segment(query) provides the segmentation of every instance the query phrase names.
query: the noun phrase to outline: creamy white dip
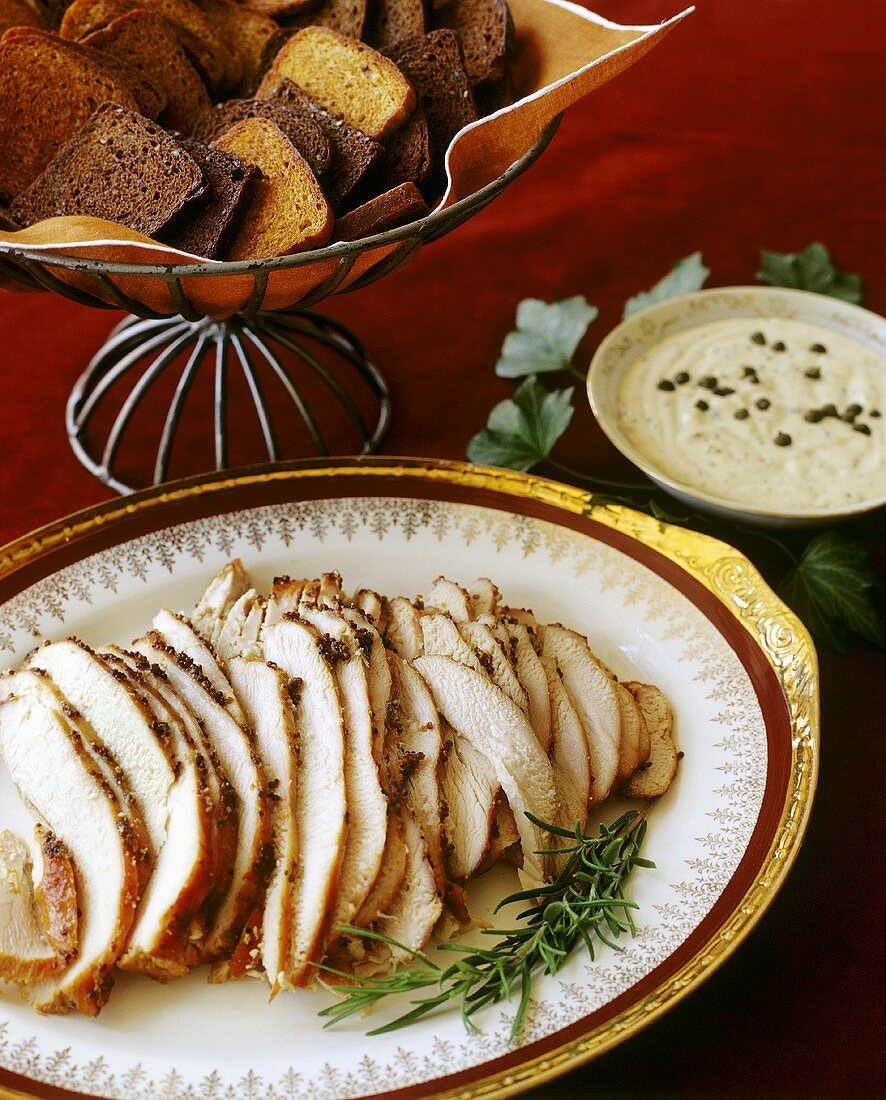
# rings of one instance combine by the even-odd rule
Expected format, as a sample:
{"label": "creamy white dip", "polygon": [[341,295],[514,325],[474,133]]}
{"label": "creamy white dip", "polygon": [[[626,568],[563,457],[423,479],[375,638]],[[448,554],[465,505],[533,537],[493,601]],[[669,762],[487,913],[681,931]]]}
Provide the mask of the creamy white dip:
{"label": "creamy white dip", "polygon": [[803,512],[855,504],[886,495],[886,359],[860,342],[819,326],[791,319],[732,318],[710,322],[668,336],[639,356],[626,371],[619,390],[618,413],[622,431],[641,455],[669,478],[723,499],[776,512]]}

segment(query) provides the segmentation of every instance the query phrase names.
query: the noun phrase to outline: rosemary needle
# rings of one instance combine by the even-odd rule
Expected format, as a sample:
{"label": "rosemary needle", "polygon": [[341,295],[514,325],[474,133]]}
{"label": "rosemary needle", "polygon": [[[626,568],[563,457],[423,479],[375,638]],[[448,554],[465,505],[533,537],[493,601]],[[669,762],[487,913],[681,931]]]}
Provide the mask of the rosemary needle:
{"label": "rosemary needle", "polygon": [[495,909],[527,900],[533,902],[516,917],[523,923],[509,929],[484,930],[485,935],[497,937],[495,944],[482,948],[443,943],[439,949],[460,956],[446,968],[439,965],[422,952],[413,951],[381,933],[340,924],[339,931],[403,950],[412,957],[413,965],[384,977],[358,977],[321,965],[326,972],[347,977],[352,984],[337,989],[342,999],[322,1011],[327,1027],[366,1010],[390,996],[423,991],[423,995],[411,1001],[412,1008],[390,1022],[367,1033],[374,1036],[405,1027],[445,1003],[458,1002],[466,1029],[476,1031],[472,1016],[485,1005],[509,999],[519,985],[520,997],[512,1027],[512,1038],[518,1035],[528,1009],[533,973],[555,974],[576,946],[584,945],[593,960],[595,939],[619,950],[616,938],[636,934],[631,912],[637,905],[625,897],[623,887],[635,868],[655,866],[639,855],[646,831],[646,812],[630,810],[609,826],[602,824],[596,837],[587,835],[578,824],[572,831],[549,825],[527,814],[534,824],[565,841],[555,852],[565,860],[560,872],[551,883],[509,895]]}

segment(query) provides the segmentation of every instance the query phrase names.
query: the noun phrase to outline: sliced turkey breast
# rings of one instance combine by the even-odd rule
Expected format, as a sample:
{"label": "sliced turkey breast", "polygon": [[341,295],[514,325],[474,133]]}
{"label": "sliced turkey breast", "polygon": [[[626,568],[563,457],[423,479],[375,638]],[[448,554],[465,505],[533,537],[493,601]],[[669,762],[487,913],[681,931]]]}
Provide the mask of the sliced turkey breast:
{"label": "sliced turkey breast", "polygon": [[119,765],[141,812],[156,856],[165,843],[168,822],[169,800],[176,778],[176,760],[166,734],[143,698],[133,687],[127,676],[81,642],[72,639],[43,645],[29,657],[29,666],[44,670],[67,700],[82,716]]}
{"label": "sliced turkey breast", "polygon": [[521,855],[516,846],[520,839],[514,815],[502,790],[499,789],[495,799],[489,845],[486,854],[476,873],[481,874],[488,870],[504,857],[509,858],[519,866],[521,861]]}
{"label": "sliced turkey breast", "polygon": [[378,873],[359,910],[354,917],[352,923],[361,928],[371,928],[381,916],[387,913],[402,884],[406,872],[407,852],[404,836],[404,814],[402,806],[393,806],[388,814],[385,844]]}
{"label": "sliced turkey breast", "polygon": [[268,598],[265,616],[265,624],[269,627],[281,621],[287,614],[296,613],[305,588],[308,582],[303,579],[294,579],[287,576],[274,578],[271,592]]}
{"label": "sliced turkey breast", "polygon": [[413,603],[404,597],[398,596],[385,602],[385,614],[386,624],[384,630],[384,639],[403,660],[412,661],[423,652],[423,638],[419,612]]}
{"label": "sliced turkey breast", "polygon": [[221,667],[210,643],[200,636],[187,619],[163,608],[155,616],[152,623],[153,629],[167,645],[179,653],[191,659],[210,683],[217,694],[224,698],[224,705],[236,722],[246,725],[245,716],[228,679]]}
{"label": "sliced turkey breast", "polygon": [[370,589],[362,588],[355,593],[353,599],[353,605],[364,613],[372,622],[379,631],[383,633],[386,625],[385,600],[376,592]]}
{"label": "sliced turkey breast", "polygon": [[300,616],[318,632],[322,650],[333,671],[342,705],[344,740],[344,767],[348,822],[347,840],[339,872],[338,890],[330,924],[333,931],[339,923],[350,924],[362,906],[379,872],[387,834],[388,802],[380,784],[379,770],[373,751],[373,714],[369,695],[368,656],[364,654],[354,631],[342,615],[328,608],[312,608],[301,604]]}
{"label": "sliced turkey breast", "polygon": [[467,590],[473,618],[479,619],[483,616],[493,616],[497,614],[500,598],[499,589],[487,578],[478,578]]}
{"label": "sliced turkey breast", "polygon": [[34,831],[35,849],[33,868],[34,896],[40,927],[50,945],[66,964],[74,958],[79,940],[79,919],[75,869],[68,849],[53,833],[41,824],[37,824]]}
{"label": "sliced turkey breast", "polygon": [[551,705],[547,678],[545,670],[533,644],[530,628],[520,623],[502,623],[507,632],[515,671],[528,699],[528,715],[530,723],[543,750],[548,753],[552,737],[551,722]]}
{"label": "sliced turkey breast", "polygon": [[319,582],[316,603],[323,606],[337,606],[345,600],[341,575],[336,570],[322,574]]}
{"label": "sliced turkey breast", "polygon": [[240,559],[235,559],[223,567],[210,582],[197,604],[192,617],[193,624],[200,634],[214,644],[217,638],[217,631],[237,599],[252,586],[251,580]]}
{"label": "sliced turkey breast", "polygon": [[[529,702],[525,691],[511,664],[501,643],[488,626],[479,622],[461,622],[457,628],[460,635],[472,648],[483,669],[493,682],[518,706],[525,716],[529,717]],[[431,652],[426,645],[426,653]]]}
{"label": "sliced turkey breast", "polygon": [[168,799],[168,819],[165,840],[158,853],[152,874],[143,893],[126,948],[118,964],[121,969],[144,974],[161,981],[187,974],[191,924],[210,890],[217,867],[214,809],[210,799],[203,760],[176,713],[170,709],[143,673],[113,651],[102,651],[102,656],[112,667],[122,669],[151,711],[156,722],[167,731],[170,745],[175,755],[176,778]]}
{"label": "sliced turkey breast", "polygon": [[457,622],[463,622],[471,620],[473,616],[471,601],[467,592],[458,584],[441,576],[434,581],[425,601],[425,605],[429,608],[434,608],[445,614],[449,615]]}
{"label": "sliced turkey breast", "polygon": [[226,704],[226,700],[200,672],[192,659],[168,646],[158,634],[153,632],[134,643],[133,648],[161,668],[173,690],[200,720],[237,797],[237,842],[233,868],[227,892],[220,902],[203,944],[203,956],[208,959],[225,958],[231,954],[247,920],[256,906],[261,903],[272,860],[267,778],[257,752],[253,732],[234,720]]}
{"label": "sliced turkey breast", "polygon": [[435,880],[435,875],[418,822],[410,812],[403,816],[403,837],[406,859],[402,884],[387,911],[377,922],[377,929],[409,950],[389,949],[391,967],[412,958],[409,952],[419,951],[425,946],[442,911],[443,905]]}
{"label": "sliced turkey breast", "polygon": [[558,809],[552,769],[525,717],[516,705],[486,677],[458,662],[445,657],[422,656],[415,661],[415,666],[430,688],[438,709],[452,727],[465,736],[489,761],[514,813],[523,851],[523,874],[530,883],[544,881],[546,877],[545,859],[536,851],[550,847],[550,836],[528,819],[527,810],[543,821],[552,822]]}
{"label": "sliced turkey breast", "polygon": [[[35,868],[30,849],[23,839],[5,829],[0,835],[0,979],[27,986],[49,977],[69,964],[76,952],[76,946],[62,954],[44,929],[36,894],[36,885],[46,874]],[[74,930],[76,934],[76,893],[73,893]],[[68,884],[73,891],[73,874]]]}
{"label": "sliced turkey breast", "polygon": [[488,664],[484,662],[471,644],[462,637],[458,625],[450,615],[438,612],[429,612],[421,615],[419,622],[422,635],[422,651],[424,655],[445,656],[462,663],[482,675],[490,675]]}
{"label": "sliced turkey breast", "polygon": [[266,608],[266,600],[254,589],[250,589],[238,598],[220,625],[214,646],[216,655],[220,662],[225,663],[235,656],[262,658],[261,634]]}
{"label": "sliced turkey breast", "polygon": [[385,740],[388,729],[388,715],[393,689],[392,675],[387,658],[387,651],[378,629],[363,612],[343,604],[338,611],[351,626],[367,668],[368,691],[373,727],[373,753],[379,768],[379,774],[383,789],[387,789],[386,782]]}
{"label": "sliced turkey breast", "polygon": [[534,629],[539,625],[535,616],[531,610],[521,608],[503,607],[500,612],[503,617]]}
{"label": "sliced turkey breast", "polygon": [[635,682],[625,682],[624,687],[631,692],[637,702],[650,739],[650,751],[648,759],[624,785],[623,790],[627,796],[646,799],[661,796],[667,792],[676,774],[679,756],[672,737],[674,721],[673,712],[664,694],[656,686]]}
{"label": "sliced turkey breast", "polygon": [[554,773],[554,780],[560,803],[556,824],[571,831],[578,822],[583,829],[587,821],[591,784],[591,776],[587,742],[582,724],[566,690],[555,662],[550,658],[541,658],[550,697],[550,707],[552,736],[549,754]]}
{"label": "sliced turkey breast", "polygon": [[496,800],[500,787],[495,771],[487,758],[460,732],[441,721],[443,748],[440,774],[444,859],[447,878],[453,883],[463,883],[478,873],[489,850]]}
{"label": "sliced turkey breast", "polygon": [[604,801],[611,791],[617,774],[621,737],[621,720],[617,696],[611,680],[592,653],[585,638],[575,632],[559,625],[546,625],[541,632],[543,656],[552,658],[559,667],[565,687],[585,731],[592,777],[591,798],[594,805]]}
{"label": "sliced turkey breast", "polygon": [[62,715],[39,699],[33,683],[40,679],[26,669],[4,679],[0,691],[0,753],[24,801],[68,849],[76,867],[80,914],[77,956],[70,966],[57,975],[34,986],[29,994],[39,1011],[62,1012],[74,1007],[91,1016],[98,1015],[113,988],[113,966],[123,949],[138,901],[138,861],[133,835],[121,803],[80,737],[69,729]]}
{"label": "sliced turkey breast", "polygon": [[621,734],[620,751],[616,783],[621,784],[636,771],[640,763],[640,757],[642,716],[636,698],[620,683],[613,681],[613,687],[616,693],[621,722]]}
{"label": "sliced turkey breast", "polygon": [[392,721],[396,727],[400,745],[406,759],[405,773],[405,794],[407,805],[416,819],[426,846],[437,889],[442,893],[446,884],[443,856],[443,835],[441,823],[441,802],[440,781],[442,738],[439,716],[431,694],[421,676],[401,658],[389,652],[387,657],[393,680]]}
{"label": "sliced turkey breast", "polygon": [[296,708],[290,693],[291,681],[281,670],[255,658],[233,657],[228,664],[228,672],[235,691],[255,732],[259,751],[271,780],[271,822],[274,846],[274,863],[267,886],[260,935],[260,958],[274,997],[284,984],[286,963],[289,952],[292,924],[292,894],[298,866],[299,850],[297,819],[297,761],[299,749]]}
{"label": "sliced turkey breast", "polygon": [[291,941],[284,969],[288,984],[304,985],[312,978],[311,965],[321,953],[328,928],[328,917],[335,900],[339,870],[346,842],[346,805],[344,762],[344,720],[336,679],[321,650],[320,637],[311,625],[291,615],[269,626],[266,621],[262,636],[266,659],[278,666],[291,679],[301,681],[297,715],[300,738],[300,757],[297,775],[296,809],[300,852],[299,874],[293,886],[292,907],[293,920]]}

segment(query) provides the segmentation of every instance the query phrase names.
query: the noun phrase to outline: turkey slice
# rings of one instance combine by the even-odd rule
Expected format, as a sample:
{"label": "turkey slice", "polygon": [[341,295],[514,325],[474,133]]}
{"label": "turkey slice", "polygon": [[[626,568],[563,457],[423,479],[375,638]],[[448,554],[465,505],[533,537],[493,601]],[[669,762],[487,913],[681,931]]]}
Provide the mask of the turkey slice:
{"label": "turkey slice", "polygon": [[168,646],[193,661],[202,675],[209,681],[216,693],[224,698],[224,704],[234,720],[242,725],[246,724],[245,716],[228,679],[221,667],[211,645],[197,633],[191,623],[186,618],[163,608],[155,616],[152,623],[153,629]]}
{"label": "turkey slice", "polygon": [[627,780],[637,769],[640,763],[642,716],[636,700],[629,690],[617,681],[613,681],[613,687],[616,693],[621,722],[621,735],[620,752],[616,783],[620,784]]}
{"label": "turkey slice", "polygon": [[262,650],[260,638],[266,610],[266,600],[254,589],[250,589],[238,598],[220,625],[215,644],[215,650],[218,660],[225,663],[235,656],[245,656],[261,658]]}
{"label": "turkey slice", "polygon": [[285,982],[285,969],[290,945],[292,922],[292,892],[297,870],[299,854],[297,819],[297,760],[299,749],[296,710],[290,691],[291,681],[281,670],[255,658],[232,657],[227,666],[232,685],[255,732],[259,751],[271,780],[271,823],[274,841],[274,863],[268,883],[261,922],[260,959],[271,988],[271,997],[275,996]]}
{"label": "turkey slice", "polygon": [[478,619],[485,615],[493,616],[497,614],[500,598],[499,590],[489,578],[479,578],[467,589],[473,618]]}
{"label": "turkey slice", "polygon": [[[46,932],[37,898],[38,885],[46,876],[46,870],[37,869],[29,847],[23,839],[5,829],[0,835],[0,979],[24,985],[49,977],[69,964],[76,954],[76,894],[73,893],[74,946],[63,953]],[[69,859],[65,858],[69,874],[68,888],[73,891],[73,876]],[[50,857],[54,863],[62,856]]]}
{"label": "turkey slice", "polygon": [[67,847],[49,830],[38,823],[34,829],[35,853],[33,864],[34,874],[34,895],[38,918],[42,931],[50,945],[66,964],[72,960],[76,954],[79,936],[78,905],[75,870]]}
{"label": "turkey slice", "polygon": [[542,631],[542,655],[553,659],[559,667],[565,687],[584,728],[592,776],[591,799],[594,805],[604,801],[611,791],[617,774],[621,737],[621,719],[616,693],[610,678],[593,655],[586,640],[580,635],[559,625],[546,625]]}
{"label": "turkey slice", "polygon": [[572,831],[578,823],[583,829],[587,821],[591,784],[591,776],[586,736],[579,717],[564,686],[555,662],[550,658],[541,658],[550,697],[552,738],[549,753],[554,773],[554,782],[561,801],[555,824]]}
{"label": "turkey slice", "polygon": [[167,731],[176,762],[176,779],[168,800],[168,819],[165,839],[142,897],[124,953],[118,963],[121,969],[147,975],[161,981],[188,974],[189,968],[187,961],[190,926],[210,890],[217,865],[213,812],[202,762],[195,745],[185,731],[176,713],[172,711],[143,674],[111,649],[101,654],[113,668],[122,669],[148,706],[156,722]]}
{"label": "turkey slice", "polygon": [[379,770],[373,750],[374,718],[369,694],[368,657],[363,651],[354,631],[342,615],[330,609],[311,608],[302,604],[299,615],[319,633],[321,647],[334,674],[342,705],[344,741],[344,768],[348,821],[347,839],[339,873],[338,891],[330,923],[333,933],[338,924],[353,923],[378,875],[386,842],[388,803],[380,783]]}
{"label": "turkey slice", "polygon": [[251,587],[251,580],[240,559],[235,559],[223,567],[209,584],[195,607],[192,619],[195,628],[214,645],[217,639],[217,631],[238,598]]}
{"label": "turkey slice", "polygon": [[419,612],[413,603],[404,597],[398,596],[385,602],[385,616],[384,638],[396,654],[408,661],[413,660],[423,652],[423,639]]}
{"label": "turkey slice", "polygon": [[427,607],[436,609],[445,614],[450,615],[457,622],[463,622],[471,620],[473,616],[471,601],[467,592],[458,584],[441,576],[434,581],[425,601]]}
{"label": "turkey slice", "polygon": [[24,670],[5,679],[0,690],[0,752],[21,795],[38,817],[65,845],[76,865],[80,914],[77,957],[65,971],[32,987],[31,998],[41,1012],[62,1012],[74,1007],[91,1016],[97,1015],[113,988],[113,966],[124,947],[138,899],[138,863],[133,835],[120,802],[81,738],[71,732],[62,715],[39,699],[32,686],[39,678]]}
{"label": "turkey slice", "polygon": [[290,616],[263,628],[262,638],[266,659],[279,666],[288,677],[301,682],[297,715],[300,738],[300,755],[296,796],[297,826],[301,852],[299,874],[294,884],[292,900],[292,936],[285,968],[287,983],[302,986],[311,979],[311,965],[321,953],[328,927],[329,910],[334,901],[346,837],[346,805],[344,765],[344,737],[342,707],[335,678],[321,651],[319,634],[305,622]]}
{"label": "turkey slice", "polygon": [[363,588],[354,593],[353,605],[365,614],[372,622],[379,631],[383,633],[386,625],[386,619],[385,600],[374,590]]}
{"label": "turkey slice", "polygon": [[458,662],[445,657],[422,656],[413,663],[431,689],[436,705],[451,726],[466,737],[489,761],[514,813],[523,851],[523,874],[528,882],[542,882],[548,876],[544,858],[536,853],[551,846],[549,835],[525,816],[527,811],[543,821],[552,822],[558,809],[552,769],[525,717],[516,705],[486,677]]}
{"label": "turkey slice", "polygon": [[635,682],[625,682],[624,686],[636,699],[650,738],[650,751],[648,759],[623,787],[624,793],[631,797],[644,798],[660,797],[667,792],[676,774],[679,756],[672,737],[674,720],[673,712],[664,694],[656,686]]}
{"label": "turkey slice", "polygon": [[308,582],[304,580],[293,579],[287,576],[274,578],[271,594],[268,599],[265,617],[265,624],[269,627],[281,621],[287,614],[296,613],[305,588]]}
{"label": "turkey slice", "polygon": [[[529,702],[525,691],[511,664],[504,648],[489,626],[478,622],[463,622],[458,624],[457,628],[462,639],[471,646],[482,668],[490,678],[521,710],[525,716],[529,717]],[[426,645],[425,653],[431,652]]]}
{"label": "turkey slice", "polygon": [[133,648],[161,668],[173,690],[199,719],[232,786],[237,802],[237,841],[232,872],[227,892],[220,902],[202,946],[204,958],[227,958],[233,950],[248,918],[261,902],[272,859],[267,779],[255,746],[254,734],[231,717],[226,700],[199,671],[192,659],[168,646],[158,634],[153,632],[133,644]]}
{"label": "turkey slice", "polygon": [[517,623],[501,623],[507,632],[515,671],[526,694],[528,702],[528,715],[530,723],[543,750],[548,753],[552,738],[551,715],[551,703],[546,672],[535,649],[530,631],[526,625]]}
{"label": "turkey slice", "polygon": [[447,878],[453,883],[463,883],[478,873],[489,851],[496,799],[500,789],[498,778],[488,759],[460,732],[441,721],[441,734],[443,743],[440,778],[444,859]]}
{"label": "turkey slice", "polygon": [[379,631],[363,612],[343,604],[338,610],[352,628],[367,667],[368,692],[373,728],[373,752],[379,768],[379,774],[383,787],[385,786],[385,742],[388,728],[389,706],[392,698],[393,682],[387,658],[387,651]]}

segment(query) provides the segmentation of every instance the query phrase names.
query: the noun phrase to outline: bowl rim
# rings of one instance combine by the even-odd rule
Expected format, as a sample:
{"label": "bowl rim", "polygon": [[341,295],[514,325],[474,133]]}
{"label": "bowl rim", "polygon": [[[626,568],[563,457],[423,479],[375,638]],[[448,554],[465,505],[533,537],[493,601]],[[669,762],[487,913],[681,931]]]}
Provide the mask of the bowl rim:
{"label": "bowl rim", "polygon": [[[238,276],[268,273],[356,257],[365,252],[418,237],[418,243],[441,236],[480,210],[533,165],[550,143],[564,116],[561,111],[549,121],[529,148],[502,173],[481,188],[447,206],[435,208],[423,217],[396,228],[352,241],[334,242],[312,250],[262,259],[229,261],[201,260],[195,262],[142,264],[133,262],[91,259],[49,250],[57,248],[76,249],[105,242],[99,240],[87,242],[66,242],[59,245],[18,246],[14,243],[0,241],[0,262],[21,259],[55,267],[96,274],[170,278],[191,278],[218,275]],[[138,242],[126,242],[139,247],[149,247]]]}
{"label": "bowl rim", "polygon": [[[752,505],[735,498],[719,496],[671,476],[639,452],[620,430],[616,413],[603,398],[599,384],[595,382],[595,370],[617,339],[623,337],[641,321],[673,309],[675,305],[709,299],[719,295],[748,294],[763,300],[785,298],[807,303],[817,299],[819,303],[828,303],[877,325],[886,340],[886,317],[858,305],[825,295],[795,288],[748,285],[731,285],[701,289],[654,303],[621,320],[603,339],[593,354],[586,375],[586,390],[592,413],[610,442],[647,477],[683,498],[691,498],[711,508],[751,517],[802,522],[813,522],[849,518],[872,511],[886,504],[886,492],[849,506],[840,505],[810,510],[789,510],[773,511],[765,507]],[[706,318],[696,318],[689,328],[706,323]]]}

